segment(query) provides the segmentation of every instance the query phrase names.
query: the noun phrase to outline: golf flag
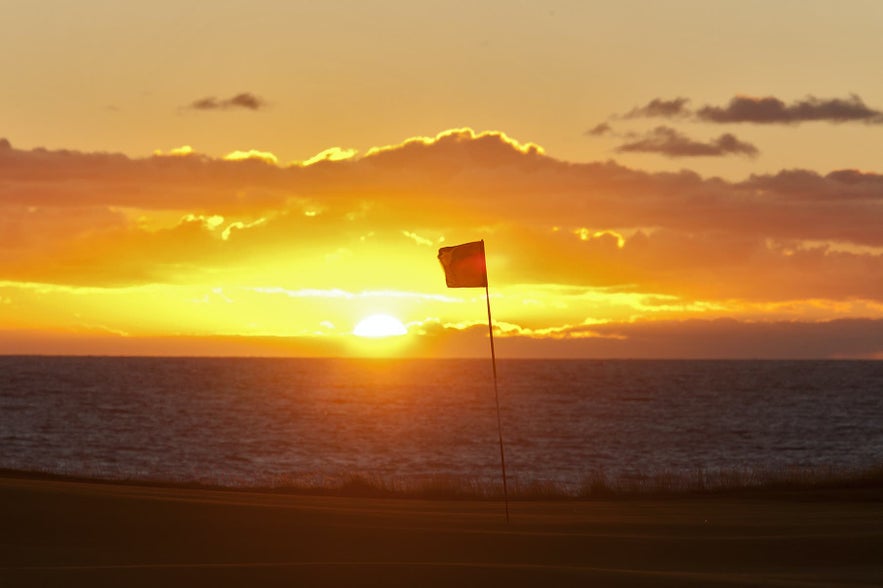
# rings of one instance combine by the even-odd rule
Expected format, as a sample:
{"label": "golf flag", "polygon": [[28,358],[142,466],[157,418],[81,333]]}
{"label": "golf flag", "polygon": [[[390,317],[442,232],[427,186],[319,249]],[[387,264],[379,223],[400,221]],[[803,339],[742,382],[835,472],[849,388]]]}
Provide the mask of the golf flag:
{"label": "golf flag", "polygon": [[447,286],[451,288],[488,287],[484,245],[483,240],[439,249],[438,258],[444,270]]}
{"label": "golf flag", "polygon": [[498,429],[503,492],[505,504],[506,522],[509,523],[509,511],[507,481],[500,409],[492,322],[486,265],[484,241],[480,240],[449,247],[440,248],[438,252],[438,258],[444,270],[447,286],[451,288],[461,288],[482,287],[486,289],[486,300],[488,316],[488,325],[493,374],[493,380]]}

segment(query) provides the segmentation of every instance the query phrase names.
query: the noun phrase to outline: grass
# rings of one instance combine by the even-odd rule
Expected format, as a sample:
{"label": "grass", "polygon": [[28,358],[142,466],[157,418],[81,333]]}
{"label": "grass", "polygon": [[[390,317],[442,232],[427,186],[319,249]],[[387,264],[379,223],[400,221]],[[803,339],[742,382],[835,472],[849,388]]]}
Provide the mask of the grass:
{"label": "grass", "polygon": [[[744,469],[720,470],[698,469],[691,473],[669,472],[612,477],[601,471],[587,474],[577,485],[545,480],[529,480],[524,482],[517,478],[507,479],[509,498],[513,500],[611,500],[641,498],[669,498],[723,495],[763,496],[805,494],[823,496],[827,493],[847,493],[857,498],[883,499],[883,464],[865,468],[795,467],[776,470]],[[501,479],[440,476],[401,478],[359,474],[307,486],[292,479],[281,478],[269,490],[360,497],[444,499],[502,499],[503,493]]]}
{"label": "grass", "polygon": [[[587,474],[576,484],[545,480],[523,480],[517,477],[507,478],[509,500],[528,501],[551,500],[588,500],[673,499],[698,496],[797,497],[818,498],[833,497],[883,501],[883,463],[863,468],[795,467],[772,470],[751,468],[711,470],[699,468],[690,473],[666,471],[613,477],[600,470]],[[0,470],[0,477],[33,477],[81,481],[285,493],[327,496],[389,498],[408,498],[442,500],[498,500],[504,497],[500,478],[475,478],[452,476],[391,477],[365,473],[336,476],[314,475],[279,475],[268,483],[202,481],[182,482],[164,480],[123,478],[104,475],[91,476],[5,470]]]}
{"label": "grass", "polygon": [[[708,470],[701,467],[690,474],[669,471],[613,477],[600,470],[586,475],[576,484],[545,480],[522,480],[516,476],[507,479],[509,499],[525,501],[550,500],[615,500],[639,498],[669,498],[724,495],[766,496],[804,494],[822,497],[827,493],[848,494],[857,498],[883,500],[883,463],[864,468],[796,467],[773,470],[751,469]],[[462,499],[497,500],[504,497],[500,478],[474,478],[454,476],[389,477],[372,474],[353,474],[335,478],[329,477],[309,478],[282,476],[261,490],[354,497],[407,498],[454,500]]]}
{"label": "grass", "polygon": [[640,497],[669,497],[707,495],[757,495],[790,494],[803,492],[854,491],[879,495],[883,500],[883,463],[864,468],[806,467],[792,467],[774,470],[750,468],[710,470],[700,468],[689,474],[670,472],[662,472],[645,475],[641,474],[609,479],[601,472],[587,476],[576,494],[576,498],[591,499],[602,499]]}

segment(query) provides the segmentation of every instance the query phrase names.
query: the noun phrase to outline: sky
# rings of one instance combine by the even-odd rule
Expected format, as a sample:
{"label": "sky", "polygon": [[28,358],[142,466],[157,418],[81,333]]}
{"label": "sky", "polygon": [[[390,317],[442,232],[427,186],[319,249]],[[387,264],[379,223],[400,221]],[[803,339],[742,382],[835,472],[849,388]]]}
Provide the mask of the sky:
{"label": "sky", "polygon": [[[883,78],[876,74],[883,49],[883,4],[875,1],[657,2],[404,1],[242,2],[4,0],[0,10],[0,293],[0,353],[198,355],[481,357],[489,352],[484,289],[447,289],[436,255],[439,248],[484,238],[497,353],[499,357],[624,358],[883,358]],[[362,337],[361,320],[379,314],[394,318],[395,337]]]}

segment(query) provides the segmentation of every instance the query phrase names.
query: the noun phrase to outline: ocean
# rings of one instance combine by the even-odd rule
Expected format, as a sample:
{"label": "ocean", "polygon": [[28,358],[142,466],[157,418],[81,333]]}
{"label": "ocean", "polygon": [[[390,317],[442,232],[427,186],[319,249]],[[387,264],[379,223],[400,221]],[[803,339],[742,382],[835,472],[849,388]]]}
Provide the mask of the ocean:
{"label": "ocean", "polygon": [[[500,455],[490,360],[181,358],[0,356],[0,468],[104,478],[246,486],[317,483],[354,475],[401,480],[441,477],[488,480],[500,477]],[[513,484],[552,483],[572,486],[599,472],[617,478],[710,471],[772,471],[790,468],[863,468],[883,464],[883,361],[700,361],[498,360],[498,384],[508,477]]]}

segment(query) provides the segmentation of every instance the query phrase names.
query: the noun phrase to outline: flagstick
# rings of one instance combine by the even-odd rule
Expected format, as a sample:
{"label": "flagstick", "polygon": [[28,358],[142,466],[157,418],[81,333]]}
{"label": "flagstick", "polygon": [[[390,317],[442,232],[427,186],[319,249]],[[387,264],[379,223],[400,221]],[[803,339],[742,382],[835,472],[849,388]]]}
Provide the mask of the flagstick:
{"label": "flagstick", "polygon": [[489,295],[489,290],[486,283],[486,296],[488,316],[488,323],[490,338],[490,344],[492,359],[494,388],[498,429],[502,476],[506,517],[507,525],[510,522],[506,473],[504,450],[501,421],[497,377],[494,342]]}

